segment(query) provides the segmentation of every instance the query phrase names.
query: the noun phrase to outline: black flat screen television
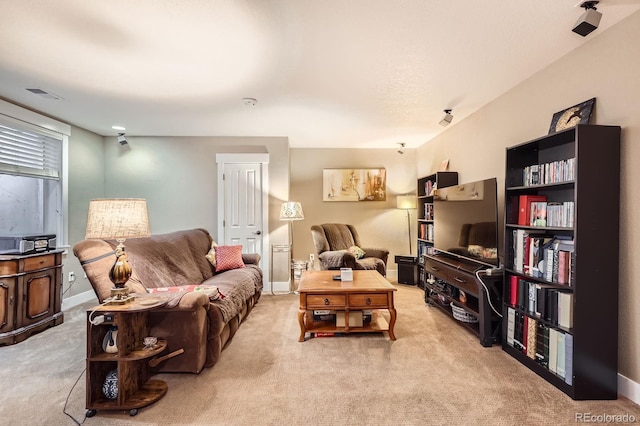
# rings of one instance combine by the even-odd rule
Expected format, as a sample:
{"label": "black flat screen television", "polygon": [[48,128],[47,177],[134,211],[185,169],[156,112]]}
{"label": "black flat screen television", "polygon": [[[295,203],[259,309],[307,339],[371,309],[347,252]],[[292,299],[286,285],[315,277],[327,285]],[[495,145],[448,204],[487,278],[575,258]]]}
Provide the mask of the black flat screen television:
{"label": "black flat screen television", "polygon": [[438,252],[470,260],[479,264],[494,267],[499,267],[498,245],[498,217],[497,194],[497,182],[496,178],[482,180],[439,189],[434,196],[434,249]]}

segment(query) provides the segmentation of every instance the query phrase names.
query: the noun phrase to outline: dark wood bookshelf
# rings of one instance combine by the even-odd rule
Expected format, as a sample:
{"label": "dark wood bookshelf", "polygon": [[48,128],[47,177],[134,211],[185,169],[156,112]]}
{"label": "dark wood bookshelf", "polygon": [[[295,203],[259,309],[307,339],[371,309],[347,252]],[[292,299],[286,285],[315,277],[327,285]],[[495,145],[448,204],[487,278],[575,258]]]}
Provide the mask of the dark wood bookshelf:
{"label": "dark wood bookshelf", "polygon": [[426,217],[426,206],[430,205],[433,210],[433,194],[430,192],[434,189],[452,186],[458,184],[458,173],[450,171],[441,171],[417,179],[417,212],[418,232],[416,240],[418,267],[418,286],[425,290],[425,281],[429,278],[424,269],[424,260],[423,255],[433,253],[433,240],[425,237],[421,237],[421,226],[427,227],[435,225],[433,218]]}
{"label": "dark wood bookshelf", "polygon": [[[620,164],[620,126],[578,125],[578,126],[510,147],[506,149],[504,236],[505,257],[502,338],[503,350],[575,400],[617,399],[619,218]],[[549,281],[547,276],[533,276],[515,262],[517,248],[522,242],[513,236],[518,229],[548,238],[563,237],[573,239],[573,245],[568,260],[572,272],[567,283]],[[510,309],[513,316],[527,316],[526,320],[563,334],[561,342],[569,338],[572,342],[562,363],[570,362],[572,372],[555,372],[544,362],[544,351],[537,347],[534,359],[526,355],[516,342],[510,343],[517,332],[511,333],[508,318]],[[546,289],[541,294],[557,290],[571,294],[572,327],[564,327],[510,303],[511,276]],[[519,201],[521,195],[545,195],[549,202],[573,203],[569,218],[573,223],[565,227],[518,225]],[[571,168],[574,174],[563,181],[541,181],[525,182],[525,167],[549,163],[556,165],[574,158]],[[546,269],[549,265],[540,260],[539,267]]]}

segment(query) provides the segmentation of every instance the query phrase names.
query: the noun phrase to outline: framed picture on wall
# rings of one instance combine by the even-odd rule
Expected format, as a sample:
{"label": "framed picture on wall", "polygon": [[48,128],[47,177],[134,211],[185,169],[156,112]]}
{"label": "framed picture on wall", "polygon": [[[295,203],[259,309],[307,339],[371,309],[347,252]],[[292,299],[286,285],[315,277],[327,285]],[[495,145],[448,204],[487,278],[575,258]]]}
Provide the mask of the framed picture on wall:
{"label": "framed picture on wall", "polygon": [[323,201],[335,202],[342,201],[386,201],[386,170],[383,168],[375,169],[323,169]]}

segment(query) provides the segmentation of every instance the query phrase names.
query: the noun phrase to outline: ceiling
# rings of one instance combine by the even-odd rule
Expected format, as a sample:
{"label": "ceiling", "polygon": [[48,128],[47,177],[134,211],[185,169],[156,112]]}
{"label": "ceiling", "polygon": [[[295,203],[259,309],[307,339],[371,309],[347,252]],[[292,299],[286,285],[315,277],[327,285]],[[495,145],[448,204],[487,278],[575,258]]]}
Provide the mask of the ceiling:
{"label": "ceiling", "polygon": [[[2,2],[0,37],[0,97],[104,136],[117,134],[112,125],[126,126],[127,136],[287,136],[292,147],[391,148],[404,141],[410,149],[421,145],[446,129],[438,124],[445,109],[453,109],[453,125],[532,75],[640,8],[639,0],[602,0],[597,9],[604,14],[598,30],[584,38],[570,31],[584,10],[577,6],[578,0],[507,1],[503,0],[467,1],[433,0],[189,0],[119,0],[103,1],[71,0],[24,0]],[[37,87],[62,99],[46,99],[25,89]],[[243,104],[245,97],[258,99],[255,106]]]}

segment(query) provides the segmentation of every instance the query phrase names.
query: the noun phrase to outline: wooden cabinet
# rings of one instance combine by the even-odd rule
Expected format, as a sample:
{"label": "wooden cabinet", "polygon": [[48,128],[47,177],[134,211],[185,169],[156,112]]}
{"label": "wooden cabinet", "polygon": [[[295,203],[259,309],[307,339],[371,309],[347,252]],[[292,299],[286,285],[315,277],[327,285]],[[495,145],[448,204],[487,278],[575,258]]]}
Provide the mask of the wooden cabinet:
{"label": "wooden cabinet", "polygon": [[[143,339],[149,336],[148,314],[150,310],[165,305],[164,300],[149,304],[142,304],[137,298],[135,301],[124,305],[101,305],[87,312],[87,349],[86,398],[87,418],[96,414],[96,410],[129,410],[132,416],[136,414],[139,408],[152,404],[164,396],[168,388],[165,381],[154,379],[149,379],[151,375],[149,361],[167,348],[167,340],[158,339],[157,344],[151,349],[144,348]],[[115,370],[117,374],[117,398],[111,399],[106,397],[102,387],[108,374]],[[118,349],[114,354],[103,351],[103,341],[111,327],[117,327],[116,345]]]}
{"label": "wooden cabinet", "polygon": [[[488,276],[483,272],[482,278],[484,285],[478,279],[474,272],[485,269],[472,262],[442,254],[424,256],[424,270],[430,277],[425,283],[425,301],[431,305],[439,308],[447,314],[455,319],[457,323],[477,335],[482,345],[488,347],[499,341],[501,320],[497,313],[492,308],[487,293],[491,295],[492,300],[501,300],[502,288],[502,275]],[[494,308],[499,311],[500,304]]]}
{"label": "wooden cabinet", "polygon": [[63,314],[61,310],[62,272],[62,250],[52,251],[29,255],[0,255],[0,345],[8,345],[20,342],[32,335],[63,322]]}
{"label": "wooden cabinet", "polygon": [[430,278],[424,271],[424,255],[429,255],[434,254],[433,243],[434,220],[433,205],[433,196],[432,191],[438,188],[442,188],[458,184],[458,176],[457,172],[446,172],[442,171],[418,179],[417,184],[417,220],[418,224],[417,247],[418,269],[418,286],[423,289],[425,281]]}
{"label": "wooden cabinet", "polygon": [[[578,126],[511,147],[506,149],[505,202],[505,266],[502,343],[503,350],[574,399],[617,399],[619,198],[620,186],[620,126],[579,125]],[[535,207],[526,200],[532,196],[538,197]],[[526,215],[533,208],[545,214]]]}

